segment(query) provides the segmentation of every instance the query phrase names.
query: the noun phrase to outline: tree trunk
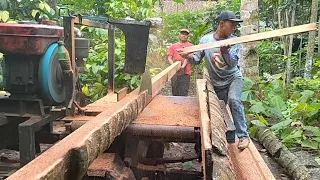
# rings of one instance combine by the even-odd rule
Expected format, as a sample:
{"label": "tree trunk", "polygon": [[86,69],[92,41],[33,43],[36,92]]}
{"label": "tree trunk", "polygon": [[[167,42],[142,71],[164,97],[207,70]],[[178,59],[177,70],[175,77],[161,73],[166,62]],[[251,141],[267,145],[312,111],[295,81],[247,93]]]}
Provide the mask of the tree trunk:
{"label": "tree trunk", "polygon": [[279,164],[286,169],[289,174],[295,179],[304,180],[308,180],[312,179],[309,171],[302,163],[297,160],[296,156],[289,151],[287,147],[283,145],[270,129],[263,127],[258,127],[255,136],[258,140],[266,149]]}
{"label": "tree trunk", "polygon": [[[320,27],[318,30],[318,53],[320,53]],[[318,24],[320,24],[320,17],[319,15]]]}
{"label": "tree trunk", "polygon": [[[243,45],[243,49],[241,54],[241,58],[240,65],[243,75],[253,80],[258,80],[259,74],[259,60],[257,51],[257,47],[258,43],[254,42],[249,42],[251,43],[246,43]],[[246,35],[258,33],[259,28],[258,24],[259,20],[258,15],[258,0],[242,0],[241,3],[241,10],[240,14],[243,21],[241,31],[241,36]]]}
{"label": "tree trunk", "polygon": [[[278,17],[279,29],[282,29],[281,16],[281,11],[278,7],[278,13],[277,11]],[[284,45],[284,55],[287,55],[287,49],[285,43],[285,38],[283,37],[281,37],[281,39]]]}
{"label": "tree trunk", "polygon": [[[292,71],[291,64],[291,57],[292,53],[293,39],[293,35],[290,35],[289,44],[288,52],[287,69],[286,68],[287,78],[286,83],[287,85],[290,84],[291,78],[291,69]],[[291,27],[295,25],[295,18],[296,4],[296,0],[293,0],[292,14],[291,19]]]}
{"label": "tree trunk", "polygon": [[[308,44],[306,59],[305,69],[304,76],[305,79],[310,79],[311,77],[311,71],[313,62],[314,48],[314,44],[316,36],[316,32],[315,31],[311,31],[310,33],[309,31]],[[311,8],[311,12],[310,23],[314,23],[317,22],[318,0],[312,0]]]}

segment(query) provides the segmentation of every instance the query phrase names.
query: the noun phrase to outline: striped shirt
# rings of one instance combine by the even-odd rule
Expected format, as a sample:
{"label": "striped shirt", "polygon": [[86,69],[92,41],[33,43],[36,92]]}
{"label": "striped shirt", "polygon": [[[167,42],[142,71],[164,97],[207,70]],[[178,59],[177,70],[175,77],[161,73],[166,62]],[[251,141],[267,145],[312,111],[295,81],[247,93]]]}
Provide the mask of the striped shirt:
{"label": "striped shirt", "polygon": [[[240,59],[241,47],[240,43],[235,45],[231,46],[227,53],[229,54],[222,54],[219,48],[214,48],[208,49],[201,51],[196,52],[192,57],[191,61],[189,62],[197,64],[205,57],[206,61],[207,68],[211,78],[214,87],[223,89],[229,86],[234,79],[239,78],[244,79],[238,67],[238,63]],[[213,32],[202,37],[199,44],[204,44],[213,42],[218,41],[214,37]],[[227,39],[236,37],[237,36],[231,35]]]}

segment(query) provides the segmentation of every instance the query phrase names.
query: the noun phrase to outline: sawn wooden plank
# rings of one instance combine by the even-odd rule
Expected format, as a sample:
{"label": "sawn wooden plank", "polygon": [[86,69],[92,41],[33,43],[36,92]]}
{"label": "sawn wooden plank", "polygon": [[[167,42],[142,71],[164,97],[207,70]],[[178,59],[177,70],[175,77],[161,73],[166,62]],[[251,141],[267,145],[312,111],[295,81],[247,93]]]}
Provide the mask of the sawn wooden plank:
{"label": "sawn wooden plank", "polygon": [[191,46],[185,48],[177,49],[178,52],[194,52],[212,48],[220,47],[225,44],[227,44],[232,45],[241,43],[257,41],[270,38],[277,37],[294,34],[302,33],[310,31],[314,31],[318,29],[316,23],[311,23],[309,24],[302,25],[286,28],[265,32],[254,34],[238,37],[230,39],[223,40],[210,43]]}

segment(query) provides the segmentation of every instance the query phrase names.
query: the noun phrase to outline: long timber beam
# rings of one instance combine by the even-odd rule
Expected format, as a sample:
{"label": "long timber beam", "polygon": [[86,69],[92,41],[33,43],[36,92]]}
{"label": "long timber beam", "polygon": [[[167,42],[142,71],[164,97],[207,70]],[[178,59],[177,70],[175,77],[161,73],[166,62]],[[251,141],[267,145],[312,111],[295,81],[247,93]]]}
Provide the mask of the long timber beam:
{"label": "long timber beam", "polygon": [[[75,179],[73,180],[81,179],[85,174],[89,166],[93,161],[95,159],[106,150],[107,150],[113,141],[138,115],[146,106],[149,103],[147,99],[147,90],[140,93],[139,87],[118,102],[114,103],[105,104],[102,112],[65,138],[56,144],[32,161],[7,178],[7,180],[28,180],[47,179],[54,180]],[[178,62],[170,66],[161,73],[152,78],[152,98],[156,95],[170,78],[180,69],[180,63]]]}
{"label": "long timber beam", "polygon": [[310,31],[314,31],[317,30],[317,24],[315,23],[310,23],[312,24],[308,24],[297,26],[286,28],[271,31],[254,34],[224,40],[218,41],[211,43],[202,44],[198,45],[191,46],[184,48],[178,49],[178,51],[187,52],[194,52],[212,48],[219,47],[225,44],[234,45],[234,44],[250,42],[262,40],[271,38],[275,37],[279,37],[287,35],[302,33]]}

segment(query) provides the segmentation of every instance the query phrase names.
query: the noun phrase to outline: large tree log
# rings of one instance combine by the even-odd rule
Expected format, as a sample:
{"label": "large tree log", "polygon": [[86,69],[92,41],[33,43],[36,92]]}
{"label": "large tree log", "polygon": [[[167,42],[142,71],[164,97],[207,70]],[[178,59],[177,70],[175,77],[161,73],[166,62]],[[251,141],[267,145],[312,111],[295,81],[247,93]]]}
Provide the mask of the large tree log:
{"label": "large tree log", "polygon": [[207,84],[208,104],[210,120],[211,132],[212,154],[213,168],[213,174],[221,179],[235,179],[236,176],[232,167],[228,150],[228,145],[226,137],[227,129],[226,124],[224,120],[224,115],[220,103],[220,101],[217,96],[211,83],[210,77],[207,69],[204,69],[204,79],[206,79]]}
{"label": "large tree log", "polygon": [[218,98],[215,95],[213,89],[209,83],[204,79],[197,79],[197,89],[198,97],[200,112],[200,123],[202,151],[202,161],[204,173],[204,179],[217,179],[228,180],[235,179],[235,174],[233,171],[228,155],[227,143],[226,138],[226,126],[223,119],[223,115],[221,109]]}
{"label": "large tree log", "polygon": [[255,135],[256,137],[259,141],[268,151],[276,161],[286,169],[290,175],[292,175],[295,179],[304,180],[311,179],[311,177],[310,173],[306,167],[298,161],[298,160],[295,155],[290,152],[287,147],[284,146],[278,139],[271,130],[263,127],[258,127]]}
{"label": "large tree log", "polygon": [[[86,172],[89,166],[93,161],[95,159],[109,147],[116,137],[120,135],[125,128],[131,123],[146,106],[150,102],[147,99],[147,91],[141,92],[141,94],[139,88],[134,91],[118,102],[114,103],[101,103],[103,111],[90,121],[59,142],[22,168],[9,177],[8,180],[24,180],[47,179],[53,180],[54,179],[60,180],[67,179],[72,179],[76,180],[82,178]],[[166,74],[161,73],[152,79],[153,96],[160,90],[168,79],[179,69],[180,63],[176,63],[165,69]]]}
{"label": "large tree log", "polygon": [[[222,109],[219,104],[219,100],[215,92],[210,79],[210,78],[206,68],[204,72],[204,77],[207,81],[208,98],[211,129],[211,140],[213,149],[212,153],[213,171],[216,174],[224,174],[224,176],[217,176],[221,179],[241,179],[253,180],[260,179],[271,180],[275,179],[252,142],[250,144],[248,148],[242,151],[237,148],[237,143],[233,144],[228,144],[226,140],[226,135],[227,129],[230,125],[226,126],[229,123],[233,123],[233,119],[230,115],[231,120],[227,123],[225,118],[223,120],[223,114]],[[223,106],[229,107],[228,106],[223,103]],[[233,126],[232,129],[236,129]]]}
{"label": "large tree log", "polygon": [[55,179],[59,180],[68,179],[81,179],[89,166],[97,157],[111,145],[116,136],[120,135],[123,130],[133,121],[146,105],[146,92],[139,94],[138,90],[132,93],[118,103],[107,106],[105,111],[96,116],[94,120],[90,121],[46,151],[35,159],[8,178],[8,180],[14,180]]}

